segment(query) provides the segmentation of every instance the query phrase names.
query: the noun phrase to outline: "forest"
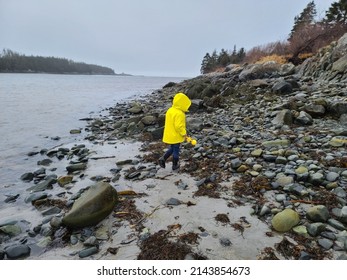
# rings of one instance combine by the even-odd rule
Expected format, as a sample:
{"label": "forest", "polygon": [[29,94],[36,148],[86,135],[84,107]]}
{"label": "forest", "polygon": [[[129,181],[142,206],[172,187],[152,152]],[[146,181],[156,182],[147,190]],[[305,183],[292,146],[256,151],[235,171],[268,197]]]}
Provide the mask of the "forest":
{"label": "forest", "polygon": [[71,60],[64,58],[46,57],[40,56],[27,56],[13,51],[8,49],[4,49],[0,56],[0,73],[43,73],[66,74],[106,75],[116,75],[113,69],[106,67],[92,64],[88,64],[81,62],[75,62]]}
{"label": "forest", "polygon": [[203,57],[200,70],[201,74],[224,71],[227,66],[231,64],[252,63],[260,63],[268,61],[275,61],[279,63],[286,63],[290,62],[296,65],[300,64],[306,59],[316,54],[319,49],[326,46],[332,42],[338,40],[341,36],[347,32],[347,0],[341,0],[332,3],[329,9],[325,13],[324,18],[317,18],[317,13],[316,6],[314,1],[310,1],[300,14],[294,17],[294,23],[292,29],[284,41],[271,42],[265,45],[254,47],[247,51],[243,48],[237,49],[235,45],[232,52],[223,48],[219,53],[215,49],[212,54],[208,53]]}

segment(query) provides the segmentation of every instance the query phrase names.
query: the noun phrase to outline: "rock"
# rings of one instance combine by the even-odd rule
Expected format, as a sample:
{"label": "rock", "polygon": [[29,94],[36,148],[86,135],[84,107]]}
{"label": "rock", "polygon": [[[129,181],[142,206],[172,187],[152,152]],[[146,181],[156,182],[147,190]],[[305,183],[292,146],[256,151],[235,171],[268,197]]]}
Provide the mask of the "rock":
{"label": "rock", "polygon": [[143,117],[141,120],[142,123],[147,126],[156,124],[157,122],[157,118],[155,116],[150,115]]}
{"label": "rock", "polygon": [[80,134],[81,133],[81,129],[72,129],[71,131],[70,129],[70,134]]}
{"label": "rock", "polygon": [[28,182],[32,181],[34,177],[34,174],[30,172],[29,173],[25,173],[19,178],[22,180]]}
{"label": "rock", "polygon": [[290,110],[285,109],[277,113],[276,117],[275,118],[272,122],[272,124],[277,125],[292,125],[293,123],[293,118],[292,114]]}
{"label": "rock", "polygon": [[30,247],[26,245],[14,245],[5,249],[5,253],[8,259],[23,259],[29,256],[31,251]]}
{"label": "rock", "polygon": [[312,236],[317,236],[326,229],[326,224],[319,222],[317,223],[312,223],[307,225],[307,229],[308,233]]}
{"label": "rock", "polygon": [[229,247],[233,244],[232,243],[229,238],[221,238],[220,240],[220,244],[224,247]]}
{"label": "rock", "polygon": [[66,167],[66,170],[70,173],[74,173],[72,172],[84,170],[87,168],[87,164],[85,163],[75,163],[77,164],[73,164]]}
{"label": "rock", "polygon": [[17,235],[21,233],[22,232],[21,228],[17,225],[5,225],[0,227],[0,232],[2,232],[12,237]]}
{"label": "rock", "polygon": [[272,221],[272,225],[275,230],[279,232],[286,232],[290,230],[300,222],[300,218],[298,213],[291,209],[288,208],[278,213],[273,217]]}
{"label": "rock", "polygon": [[105,182],[98,182],[97,184],[93,185],[77,199],[73,205],[72,209],[65,215],[62,222],[66,226],[72,228],[81,228],[96,225],[111,213],[115,206],[118,200],[118,196],[116,190],[109,184]]}
{"label": "rock", "polygon": [[39,183],[38,184],[31,187],[27,189],[27,191],[34,192],[38,192],[43,191],[47,189],[52,188],[52,185],[58,181],[54,178],[48,178],[44,181]]}
{"label": "rock", "polygon": [[318,205],[312,207],[307,210],[306,215],[309,220],[316,222],[326,222],[329,218],[329,212],[326,206],[322,205]]}
{"label": "rock", "polygon": [[170,199],[166,201],[166,205],[170,205],[177,206],[183,203],[178,199],[174,198],[170,198]]}
{"label": "rock", "polygon": [[57,179],[57,183],[58,183],[60,187],[63,187],[68,184],[72,182],[73,178],[73,176],[72,175],[68,175],[66,176],[62,176]]}
{"label": "rock", "polygon": [[79,257],[81,258],[85,258],[87,257],[95,254],[98,253],[99,250],[97,246],[92,246],[94,247],[90,247],[80,251],[79,253]]}
{"label": "rock", "polygon": [[272,88],[273,92],[277,94],[288,94],[292,92],[293,90],[292,84],[286,81],[280,81],[276,83],[275,83],[273,87]]}
{"label": "rock", "polygon": [[296,123],[302,125],[312,125],[313,123],[313,119],[309,114],[304,111],[302,111],[300,112],[298,117],[296,117],[295,122]]}
{"label": "rock", "polygon": [[289,146],[290,142],[289,140],[285,139],[276,139],[278,140],[274,140],[264,141],[262,144],[263,146],[268,147],[285,146]]}
{"label": "rock", "polygon": [[37,162],[38,165],[49,166],[53,161],[50,159],[44,159],[42,160]]}
{"label": "rock", "polygon": [[310,116],[315,117],[320,117],[324,116],[324,115],[326,111],[324,106],[323,105],[315,104],[309,104],[304,107],[304,111],[308,113]]}

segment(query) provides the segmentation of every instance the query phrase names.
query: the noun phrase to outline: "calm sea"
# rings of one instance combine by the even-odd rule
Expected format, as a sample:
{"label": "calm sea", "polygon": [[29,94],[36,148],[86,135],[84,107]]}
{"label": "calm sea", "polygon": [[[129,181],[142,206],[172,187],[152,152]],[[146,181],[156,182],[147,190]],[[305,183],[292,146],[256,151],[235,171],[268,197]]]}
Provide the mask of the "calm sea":
{"label": "calm sea", "polygon": [[57,144],[73,142],[77,136],[69,134],[70,129],[83,128],[85,124],[80,118],[92,117],[101,114],[102,110],[119,102],[128,101],[138,96],[149,94],[155,90],[162,88],[169,81],[178,82],[185,78],[153,77],[127,76],[108,76],[33,74],[0,74],[0,199],[1,205],[5,198],[4,193],[4,188],[15,187],[21,175],[32,168],[32,164],[28,162],[27,153],[41,147],[49,147],[53,145],[52,138],[61,137]]}

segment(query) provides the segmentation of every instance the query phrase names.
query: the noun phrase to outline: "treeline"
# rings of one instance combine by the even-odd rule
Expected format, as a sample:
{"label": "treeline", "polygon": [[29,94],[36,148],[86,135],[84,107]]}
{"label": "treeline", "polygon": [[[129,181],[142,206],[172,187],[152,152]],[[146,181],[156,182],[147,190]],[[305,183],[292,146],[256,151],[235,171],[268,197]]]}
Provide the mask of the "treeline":
{"label": "treeline", "polygon": [[215,71],[222,70],[229,64],[236,63],[252,63],[269,61],[270,60],[282,63],[291,62],[296,65],[300,64],[307,58],[315,54],[318,50],[334,41],[338,40],[341,36],[347,32],[347,0],[340,0],[332,3],[330,8],[325,13],[323,18],[317,19],[317,13],[314,1],[310,1],[300,14],[295,16],[293,28],[285,41],[271,42],[265,45],[254,47],[246,52],[242,47],[237,53],[234,46],[234,52],[223,50],[218,54],[215,50],[211,56],[208,52],[203,58],[200,71],[204,74]]}
{"label": "treeline", "polygon": [[80,62],[75,62],[71,60],[64,58],[46,57],[38,56],[28,56],[20,54],[6,48],[0,55],[0,72],[5,73],[44,73],[67,74],[90,74],[111,75],[115,75],[114,70],[110,68],[92,64],[88,64]]}
{"label": "treeline", "polygon": [[234,51],[230,52],[224,49],[222,49],[218,54],[216,50],[215,49],[211,55],[208,52],[204,57],[202,62],[201,71],[203,73],[207,73],[212,72],[218,70],[218,68],[223,68],[228,65],[231,64],[235,64],[239,63],[243,61],[246,55],[245,49],[243,48],[237,51],[235,45],[234,47]]}

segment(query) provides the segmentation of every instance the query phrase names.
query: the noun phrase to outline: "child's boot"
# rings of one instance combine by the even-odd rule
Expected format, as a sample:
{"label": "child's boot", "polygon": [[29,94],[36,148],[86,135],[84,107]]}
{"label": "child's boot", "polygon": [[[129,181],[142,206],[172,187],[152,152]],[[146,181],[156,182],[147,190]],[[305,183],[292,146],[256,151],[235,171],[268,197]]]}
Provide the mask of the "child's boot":
{"label": "child's boot", "polygon": [[170,154],[165,153],[164,156],[160,157],[158,161],[160,167],[164,168],[166,167],[165,163],[168,158],[170,155]]}
{"label": "child's boot", "polygon": [[160,157],[158,161],[160,167],[165,168],[166,167],[165,162],[165,161],[164,157]]}
{"label": "child's boot", "polygon": [[179,169],[179,160],[175,158],[173,158],[173,161],[172,170],[176,170]]}

